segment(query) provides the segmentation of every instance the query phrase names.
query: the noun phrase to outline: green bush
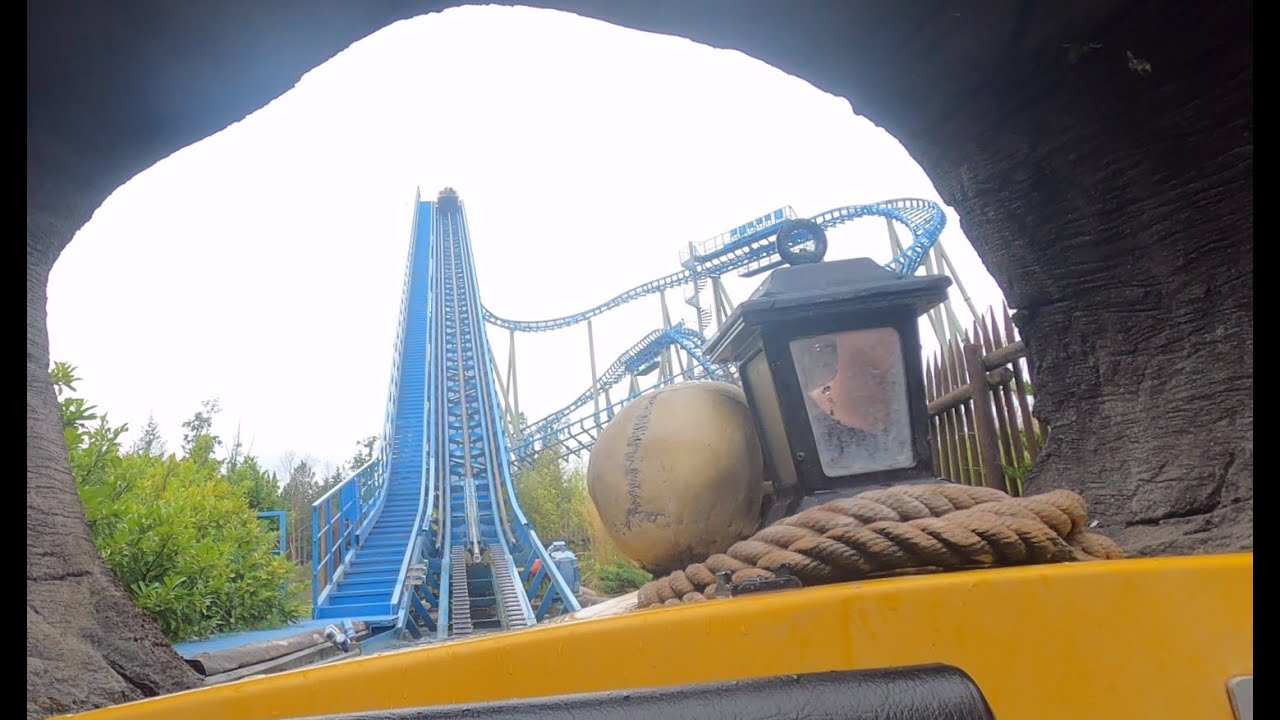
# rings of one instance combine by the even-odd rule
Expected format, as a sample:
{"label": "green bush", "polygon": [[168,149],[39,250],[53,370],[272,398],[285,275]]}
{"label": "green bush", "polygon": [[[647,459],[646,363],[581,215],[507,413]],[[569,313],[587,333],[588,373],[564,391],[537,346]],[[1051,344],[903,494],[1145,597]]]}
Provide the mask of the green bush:
{"label": "green bush", "polygon": [[240,489],[188,460],[124,456],[115,470],[105,474],[100,482],[79,484],[93,538],[105,562],[130,590],[137,604],[156,618],[167,638],[178,640],[289,622],[300,615],[288,602],[284,589],[291,576],[291,563],[273,553],[278,543],[276,535],[260,523]]}
{"label": "green bush", "polygon": [[563,540],[576,552],[581,553],[591,549],[591,525],[588,507],[589,501],[585,472],[580,468],[567,469],[560,461],[558,452],[554,449],[543,451],[531,465],[518,471],[512,480],[522,509],[544,543]]}
{"label": "green bush", "polygon": [[582,583],[596,592],[608,596],[621,595],[637,589],[653,577],[622,554],[606,532],[591,502],[587,488],[585,471],[580,467],[568,467],[560,460],[558,449],[550,448],[541,453],[534,462],[517,473],[514,483],[522,509],[544,542],[563,540],[578,554],[581,563]]}
{"label": "green bush", "polygon": [[587,574],[594,583],[589,585],[594,590],[604,596],[615,596],[625,594],[636,590],[642,585],[652,579],[652,575],[623,558],[617,557],[602,565],[592,563]]}
{"label": "green bush", "polygon": [[[260,484],[224,476],[221,463],[203,452],[180,459],[175,456],[161,457],[143,452],[122,453],[119,441],[127,426],[112,427],[105,416],[100,417],[81,398],[61,398],[62,416],[72,472],[84,505],[91,536],[104,561],[130,591],[135,602],[157,620],[166,637],[175,642],[221,633],[285,624],[301,617],[304,607],[291,587],[295,569],[286,559],[274,554],[279,544],[276,533],[258,520],[249,495],[261,496]],[[75,386],[74,369],[59,362],[51,373],[60,397]],[[211,442],[196,443],[192,447],[212,447]]]}

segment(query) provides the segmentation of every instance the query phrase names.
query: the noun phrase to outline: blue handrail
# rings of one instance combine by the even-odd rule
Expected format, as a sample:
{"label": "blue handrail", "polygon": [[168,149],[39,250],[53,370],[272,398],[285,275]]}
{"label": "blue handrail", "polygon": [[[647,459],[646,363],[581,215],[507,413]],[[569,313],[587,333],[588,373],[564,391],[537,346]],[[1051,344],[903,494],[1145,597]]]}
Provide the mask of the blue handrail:
{"label": "blue handrail", "polygon": [[[440,445],[433,441],[437,420],[436,415],[438,395],[435,383],[429,382],[425,388],[426,396],[423,406],[423,413],[425,432],[422,446],[421,471],[418,502],[409,552],[404,555],[397,576],[393,604],[397,607],[395,629],[404,628],[413,596],[405,585],[410,566],[423,554],[423,531],[432,516],[435,498],[437,449]],[[434,231],[434,226],[439,222],[437,213],[432,212],[433,229],[428,242],[428,260],[426,297],[435,298],[437,294],[436,280],[435,245],[440,235]],[[435,348],[429,337],[425,347],[426,355],[424,367],[429,368],[433,367]],[[429,305],[427,327],[431,328],[436,320]],[[417,214],[415,212],[415,230]]]}
{"label": "blue handrail", "polygon": [[360,529],[370,525],[381,505],[362,503],[362,486],[378,483],[383,475],[377,458],[367,463],[345,480],[332,488],[312,504],[313,552],[313,566],[312,589],[314,606],[319,606],[325,599],[349,562],[359,543]]}
{"label": "blue handrail", "polygon": [[391,376],[382,433],[375,456],[367,463],[312,504],[312,585],[313,607],[319,607],[341,575],[362,538],[366,537],[385,501],[390,460],[395,434],[395,424],[407,327],[410,291],[417,243],[412,240],[416,237],[418,219],[415,212],[403,283],[396,338],[393,345]]}
{"label": "blue handrail", "polygon": [[287,512],[283,511],[260,511],[257,516],[261,519],[275,519],[277,523],[278,541],[278,549],[277,554],[283,556],[287,555]]}

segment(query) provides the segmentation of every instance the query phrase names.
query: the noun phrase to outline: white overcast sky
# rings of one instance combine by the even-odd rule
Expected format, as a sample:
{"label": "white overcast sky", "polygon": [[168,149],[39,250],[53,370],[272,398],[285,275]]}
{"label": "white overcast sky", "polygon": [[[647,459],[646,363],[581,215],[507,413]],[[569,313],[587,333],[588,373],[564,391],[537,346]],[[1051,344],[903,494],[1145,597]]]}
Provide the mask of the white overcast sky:
{"label": "white overcast sky", "polygon": [[[902,197],[939,198],[930,180],[897,141],[840,99],[742,53],[710,48],[682,38],[638,32],[554,10],[462,7],[397,23],[366,38],[303,77],[296,87],[246,119],[161,161],[115,191],[69,245],[51,273],[48,307],[52,357],[79,366],[82,395],[136,432],[153,412],[173,451],[181,439],[180,423],[211,397],[224,407],[214,429],[229,439],[239,426],[246,442],[274,470],[285,451],[333,464],[350,457],[358,438],[381,432],[415,189],[429,200],[445,185],[457,188],[467,205],[482,297],[489,309],[506,318],[539,319],[573,313],[677,268],[680,249],[787,204],[803,217],[841,206]],[[516,338],[521,408],[532,421],[564,405],[591,384],[585,326]],[[662,322],[655,295],[595,320],[599,369]],[[979,309],[1003,301],[949,207],[943,242]],[[865,255],[885,263],[890,257],[884,221],[873,217],[833,230],[828,260]],[[744,300],[762,278],[725,277],[734,301]],[[505,371],[507,331],[492,329],[489,337]],[[667,293],[671,311],[694,322],[680,290]],[[953,288],[957,311],[969,318]]]}

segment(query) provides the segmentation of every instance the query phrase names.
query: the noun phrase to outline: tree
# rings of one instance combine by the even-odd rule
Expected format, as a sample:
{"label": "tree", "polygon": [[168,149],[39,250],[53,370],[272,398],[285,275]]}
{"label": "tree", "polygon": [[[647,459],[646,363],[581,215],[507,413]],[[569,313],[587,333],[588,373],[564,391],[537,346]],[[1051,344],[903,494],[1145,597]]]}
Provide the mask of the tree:
{"label": "tree", "polygon": [[[139,606],[150,614],[169,640],[183,640],[217,633],[286,623],[300,616],[301,610],[286,591],[292,570],[286,559],[275,556],[276,534],[257,522],[256,506],[271,502],[271,493],[262,492],[257,459],[247,455],[236,467],[237,476],[221,476],[219,464],[206,457],[164,458],[145,452],[121,452],[120,439],[128,426],[112,426],[105,414],[99,416],[82,399],[67,396],[60,404],[72,473],[85,508],[86,521],[96,549]],[[59,363],[51,374],[59,398],[74,387],[74,369]],[[208,432],[196,432],[193,445],[198,448]]]}
{"label": "tree", "polygon": [[373,457],[373,450],[378,440],[377,436],[369,436],[357,442],[357,450],[348,464],[350,471],[353,472],[367,464]]}
{"label": "tree", "polygon": [[130,448],[130,453],[146,455],[163,456],[167,445],[160,433],[158,423],[151,413],[141,435]]}
{"label": "tree", "polygon": [[568,465],[560,460],[560,448],[554,446],[541,451],[531,464],[520,469],[513,480],[522,509],[544,542],[563,540],[579,555],[584,583],[601,593],[612,595],[630,592],[652,578],[649,574],[620,552],[604,530],[587,492],[585,469],[580,464]]}
{"label": "tree", "polygon": [[532,464],[519,470],[513,481],[521,507],[543,541],[564,540],[576,551],[583,552],[590,550],[590,520],[587,505],[590,501],[587,494],[585,473],[579,469],[570,470],[560,461],[558,448],[548,448],[539,453]]}
{"label": "tree", "polygon": [[229,449],[224,465],[224,476],[228,482],[241,489],[249,501],[250,507],[259,512],[264,511],[285,510],[289,506],[281,494],[281,489],[275,476],[262,467],[257,457],[251,454],[251,448],[245,448],[242,443],[240,430],[238,426],[236,435]]}
{"label": "tree", "polygon": [[217,399],[203,401],[201,410],[197,411],[191,418],[183,422],[182,426],[185,430],[183,438],[183,450],[186,455],[201,460],[208,460],[212,458],[213,454],[221,444],[221,440],[212,434],[212,426],[213,418],[220,410],[220,405]]}
{"label": "tree", "polygon": [[312,518],[311,505],[321,494],[321,486],[316,480],[314,471],[306,460],[297,460],[294,452],[290,451],[282,455],[281,466],[287,479],[280,492],[288,513],[288,537],[289,556],[292,561],[304,566],[311,562],[311,524]]}
{"label": "tree", "polygon": [[260,466],[258,458],[252,455],[247,455],[232,468],[229,463],[225,475],[226,480],[233,486],[239,488],[246,497],[251,508],[257,512],[267,511],[286,510],[290,507],[284,497],[275,475],[267,471]]}

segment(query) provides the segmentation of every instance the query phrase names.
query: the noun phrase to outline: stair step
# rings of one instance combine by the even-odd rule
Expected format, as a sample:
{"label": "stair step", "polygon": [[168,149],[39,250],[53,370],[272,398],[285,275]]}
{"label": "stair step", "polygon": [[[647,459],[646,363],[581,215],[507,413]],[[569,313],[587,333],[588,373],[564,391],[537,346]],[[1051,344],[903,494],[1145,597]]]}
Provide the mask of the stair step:
{"label": "stair step", "polygon": [[339,592],[356,591],[367,590],[371,591],[376,590],[389,594],[394,587],[395,582],[395,578],[382,578],[360,579],[345,579],[339,583],[337,587]]}
{"label": "stair step", "polygon": [[335,604],[342,600],[353,601],[367,602],[373,599],[384,598],[390,594],[390,590],[370,589],[351,589],[349,590],[344,588],[331,593],[328,598],[330,604]]}
{"label": "stair step", "polygon": [[371,561],[381,561],[385,562],[392,561],[397,561],[403,557],[403,551],[398,552],[394,551],[381,550],[369,552],[362,550],[356,555],[356,560]]}
{"label": "stair step", "polygon": [[394,518],[389,518],[385,522],[381,521],[375,525],[375,531],[369,535],[371,536],[378,533],[386,534],[388,532],[394,532],[397,534],[402,534],[414,528],[415,522],[413,518],[405,520]]}
{"label": "stair step", "polygon": [[386,570],[354,571],[350,571],[344,575],[343,583],[371,583],[376,582],[394,584],[398,578],[398,568],[393,571]]}
{"label": "stair step", "polygon": [[390,603],[385,601],[380,603],[370,603],[354,605],[325,605],[315,609],[315,615],[316,619],[338,618],[380,617],[395,614],[395,609]]}
{"label": "stair step", "polygon": [[389,525],[384,526],[380,524],[366,537],[364,543],[393,542],[402,543],[409,537],[415,534],[414,529],[416,524],[412,523],[407,524]]}
{"label": "stair step", "polygon": [[401,564],[399,561],[394,562],[379,560],[371,560],[367,562],[362,562],[357,558],[351,565],[347,574],[360,573],[394,573],[399,571]]}

